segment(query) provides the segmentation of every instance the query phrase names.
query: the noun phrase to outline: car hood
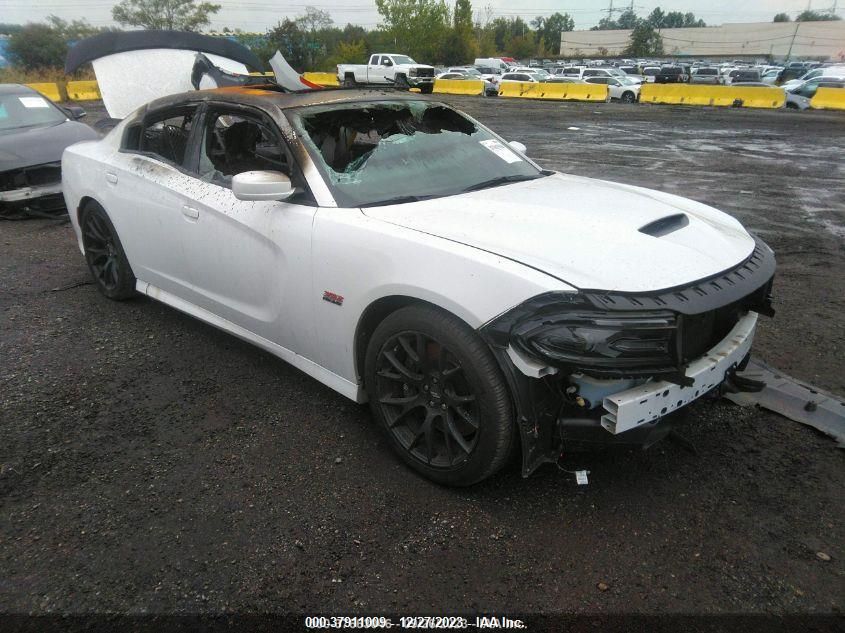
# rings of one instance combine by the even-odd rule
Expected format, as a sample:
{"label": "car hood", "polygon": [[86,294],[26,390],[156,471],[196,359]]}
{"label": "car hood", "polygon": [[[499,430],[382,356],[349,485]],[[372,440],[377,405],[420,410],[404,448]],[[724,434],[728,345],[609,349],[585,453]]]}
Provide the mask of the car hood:
{"label": "car hood", "polygon": [[[642,188],[575,176],[555,174],[544,178],[453,196],[406,204],[363,208],[362,212],[369,217],[478,248],[538,269],[577,288],[635,292],[644,292],[669,289],[723,272],[749,257],[754,247],[754,240],[735,219],[708,206],[676,196]],[[640,228],[669,216],[676,216],[677,223],[660,236],[642,232]]]}
{"label": "car hood", "polygon": [[74,121],[65,121],[53,125],[19,129],[0,132],[0,172],[47,163],[60,161],[64,149],[71,144],[81,141],[100,138],[97,132],[85,124]]}

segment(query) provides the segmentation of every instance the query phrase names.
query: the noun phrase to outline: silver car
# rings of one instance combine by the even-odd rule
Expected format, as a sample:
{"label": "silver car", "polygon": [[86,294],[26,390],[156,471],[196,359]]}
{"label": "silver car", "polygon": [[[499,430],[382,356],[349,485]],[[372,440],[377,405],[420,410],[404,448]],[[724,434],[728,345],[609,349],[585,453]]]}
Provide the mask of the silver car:
{"label": "silver car", "polygon": [[786,98],[785,107],[791,109],[804,110],[810,108],[812,98],[814,97],[819,87],[828,87],[845,89],[845,79],[838,77],[827,77],[823,76],[808,80],[799,85],[786,90]]}
{"label": "silver car", "polygon": [[701,68],[693,69],[690,81],[691,84],[706,84],[717,85],[721,84],[721,80],[718,68],[704,67]]}

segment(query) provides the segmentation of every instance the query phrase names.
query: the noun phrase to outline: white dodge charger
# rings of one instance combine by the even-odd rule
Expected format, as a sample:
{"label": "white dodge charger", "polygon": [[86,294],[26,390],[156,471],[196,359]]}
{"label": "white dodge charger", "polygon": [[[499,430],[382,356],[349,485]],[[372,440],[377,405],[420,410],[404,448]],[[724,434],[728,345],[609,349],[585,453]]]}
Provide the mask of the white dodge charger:
{"label": "white dodge charger", "polygon": [[747,359],[759,313],[771,314],[770,294],[775,264],[772,251],[731,217],[702,204],[660,192],[543,170],[525,155],[523,145],[507,142],[471,118],[437,101],[392,93],[335,90],[289,95],[267,87],[191,92],[154,101],[125,119],[104,139],[70,146],[62,160],[64,194],[81,250],[102,294],[119,301],[140,292],[264,348],[353,400],[367,403],[403,461],[434,481],[465,486],[488,477],[519,452],[524,475],[566,451],[608,441],[648,445],[664,435],[672,423],[663,417],[718,387]]}

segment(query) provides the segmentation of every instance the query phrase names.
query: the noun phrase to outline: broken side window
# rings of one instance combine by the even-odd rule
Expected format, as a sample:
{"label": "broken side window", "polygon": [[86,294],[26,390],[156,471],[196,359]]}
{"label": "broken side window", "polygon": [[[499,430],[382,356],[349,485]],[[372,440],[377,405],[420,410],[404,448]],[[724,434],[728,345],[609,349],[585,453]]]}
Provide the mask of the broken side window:
{"label": "broken side window", "polygon": [[190,105],[164,111],[151,113],[145,116],[140,148],[142,152],[151,154],[167,162],[177,165],[183,164],[190,134],[197,109],[197,105]]}
{"label": "broken side window", "polygon": [[232,177],[237,174],[249,171],[277,171],[291,176],[287,154],[276,134],[259,119],[240,113],[219,111],[210,113],[207,117],[200,149],[199,174],[202,179],[226,186],[230,186]]}
{"label": "broken side window", "polygon": [[339,205],[345,207],[370,205],[396,198],[417,198],[453,195],[497,179],[528,179],[541,176],[540,171],[488,131],[460,113],[442,104],[425,101],[402,100],[398,101],[347,103],[329,106],[316,106],[288,112],[294,127],[303,137],[306,147],[320,170],[325,176]]}

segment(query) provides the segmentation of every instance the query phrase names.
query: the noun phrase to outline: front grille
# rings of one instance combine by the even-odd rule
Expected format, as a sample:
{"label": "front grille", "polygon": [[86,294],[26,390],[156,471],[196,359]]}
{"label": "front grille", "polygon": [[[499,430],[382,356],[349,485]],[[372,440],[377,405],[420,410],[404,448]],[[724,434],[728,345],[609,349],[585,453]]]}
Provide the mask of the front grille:
{"label": "front grille", "polygon": [[53,162],[0,173],[0,191],[10,191],[27,187],[51,184],[61,182],[61,162]]}
{"label": "front grille", "polygon": [[52,184],[61,181],[61,162],[52,163],[28,168],[24,170],[27,179],[28,185],[33,186]]}
{"label": "front grille", "polygon": [[683,363],[688,363],[702,356],[725,338],[743,315],[750,310],[760,310],[767,305],[771,289],[772,282],[770,281],[761,288],[740,300],[713,310],[698,314],[679,316],[680,332],[680,355]]}
{"label": "front grille", "polygon": [[434,70],[431,68],[421,68],[417,69],[417,76],[420,77],[433,77],[434,75]]}

